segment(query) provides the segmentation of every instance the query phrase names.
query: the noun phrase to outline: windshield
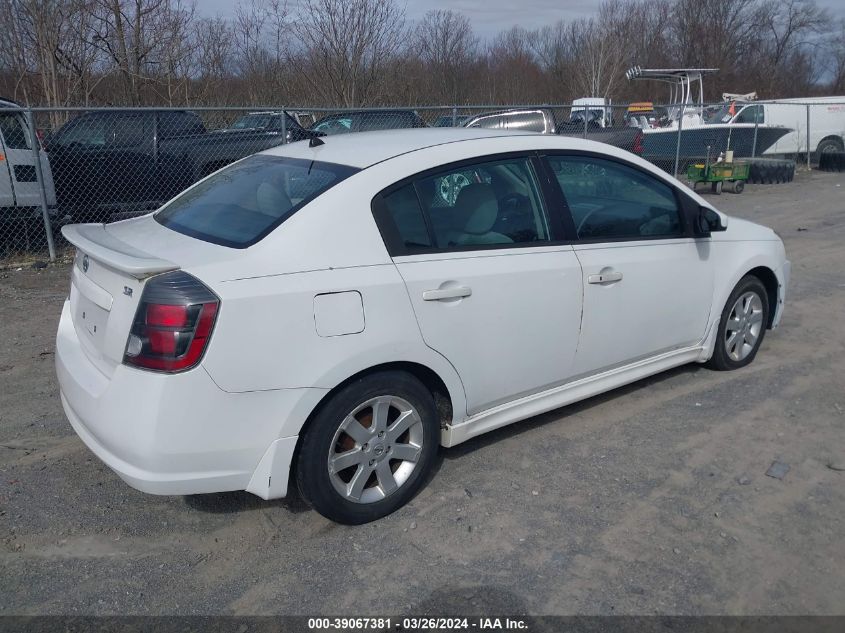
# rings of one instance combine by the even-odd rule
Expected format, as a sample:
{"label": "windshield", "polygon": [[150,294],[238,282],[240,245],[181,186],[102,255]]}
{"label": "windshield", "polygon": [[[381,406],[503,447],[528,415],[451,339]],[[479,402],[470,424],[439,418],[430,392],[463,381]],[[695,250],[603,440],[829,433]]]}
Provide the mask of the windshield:
{"label": "windshield", "polygon": [[328,135],[348,132],[351,131],[352,123],[352,118],[347,116],[348,117],[327,117],[316,123],[312,128],[313,131],[322,132]]}
{"label": "windshield", "polygon": [[583,110],[573,110],[570,117],[570,123],[583,123],[586,115],[587,118],[587,122],[590,123],[598,121],[601,117],[601,111],[597,110],[590,110],[586,112]]}
{"label": "windshield", "polygon": [[706,124],[715,124],[728,123],[731,119],[733,115],[729,111],[731,104],[722,104],[709,106],[704,108],[704,120]]}
{"label": "windshield", "polygon": [[359,169],[348,166],[275,156],[255,155],[229,166],[176,197],[154,216],[159,223],[175,231],[209,242],[235,248],[244,248],[258,242],[303,206]]}
{"label": "windshield", "polygon": [[272,115],[260,115],[252,114],[241,117],[232,124],[230,129],[263,129],[269,127],[272,119]]}

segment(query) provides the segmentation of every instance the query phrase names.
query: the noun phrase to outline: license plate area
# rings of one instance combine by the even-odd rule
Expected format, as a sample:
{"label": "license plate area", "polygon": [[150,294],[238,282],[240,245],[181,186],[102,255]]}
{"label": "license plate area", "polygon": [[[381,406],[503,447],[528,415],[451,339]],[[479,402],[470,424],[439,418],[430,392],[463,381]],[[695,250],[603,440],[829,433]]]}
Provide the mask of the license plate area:
{"label": "license plate area", "polygon": [[81,273],[75,269],[72,274],[71,295],[71,312],[76,329],[85,347],[99,355],[102,353],[110,311],[103,306],[111,307],[111,297],[105,290],[93,283],[90,279],[83,277]]}
{"label": "license plate area", "polygon": [[80,293],[77,299],[74,315],[74,322],[76,323],[78,331],[87,335],[89,340],[99,352],[102,348],[102,344],[104,339],[109,313],[98,306],[92,301]]}

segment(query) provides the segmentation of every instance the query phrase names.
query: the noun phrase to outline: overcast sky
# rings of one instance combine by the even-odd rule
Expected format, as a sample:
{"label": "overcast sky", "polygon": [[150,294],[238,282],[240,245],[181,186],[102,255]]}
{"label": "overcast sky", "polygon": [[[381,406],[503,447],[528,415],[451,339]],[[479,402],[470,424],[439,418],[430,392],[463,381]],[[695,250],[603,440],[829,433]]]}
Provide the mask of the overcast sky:
{"label": "overcast sky", "polygon": [[[562,18],[568,20],[592,15],[603,0],[407,0],[406,5],[406,14],[409,21],[419,20],[427,11],[434,9],[450,9],[463,13],[471,19],[475,33],[483,38],[491,38],[501,31],[517,25],[530,29],[553,23]],[[235,3],[231,0],[199,0],[198,10],[205,15],[219,14],[228,17],[233,15]],[[845,0],[818,0],[818,4],[829,9],[837,17],[845,17]],[[296,6],[296,0],[289,0],[289,6]],[[769,0],[775,2],[780,0]]]}

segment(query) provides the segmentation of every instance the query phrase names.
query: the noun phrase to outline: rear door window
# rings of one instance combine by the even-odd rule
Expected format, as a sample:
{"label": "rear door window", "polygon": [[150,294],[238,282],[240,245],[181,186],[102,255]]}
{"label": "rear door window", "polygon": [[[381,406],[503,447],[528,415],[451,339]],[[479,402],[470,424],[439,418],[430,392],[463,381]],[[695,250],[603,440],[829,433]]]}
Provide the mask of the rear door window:
{"label": "rear door window", "polygon": [[202,240],[234,248],[245,248],[259,241],[294,213],[313,199],[356,172],[357,168],[335,164],[273,156],[255,155],[233,164],[208,178],[175,198],[154,216],[157,221],[170,229]]}
{"label": "rear door window", "polygon": [[494,247],[505,248],[529,244],[539,246],[549,242],[551,232],[540,189],[530,158],[518,157],[472,164],[465,164],[420,176],[413,181],[378,198],[374,205],[379,225],[392,255],[434,250],[463,250]]}

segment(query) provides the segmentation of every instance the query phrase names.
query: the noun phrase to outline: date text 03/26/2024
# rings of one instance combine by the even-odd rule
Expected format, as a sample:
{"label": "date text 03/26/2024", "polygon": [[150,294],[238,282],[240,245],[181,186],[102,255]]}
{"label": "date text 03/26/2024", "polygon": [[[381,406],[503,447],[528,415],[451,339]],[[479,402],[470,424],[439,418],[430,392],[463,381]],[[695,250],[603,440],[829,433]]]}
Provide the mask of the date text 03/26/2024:
{"label": "date text 03/26/2024", "polygon": [[528,625],[524,620],[517,618],[481,617],[465,618],[409,617],[400,619],[392,618],[308,618],[308,630],[330,630],[359,631],[376,630],[380,631],[391,630],[401,631],[430,630],[528,630]]}

